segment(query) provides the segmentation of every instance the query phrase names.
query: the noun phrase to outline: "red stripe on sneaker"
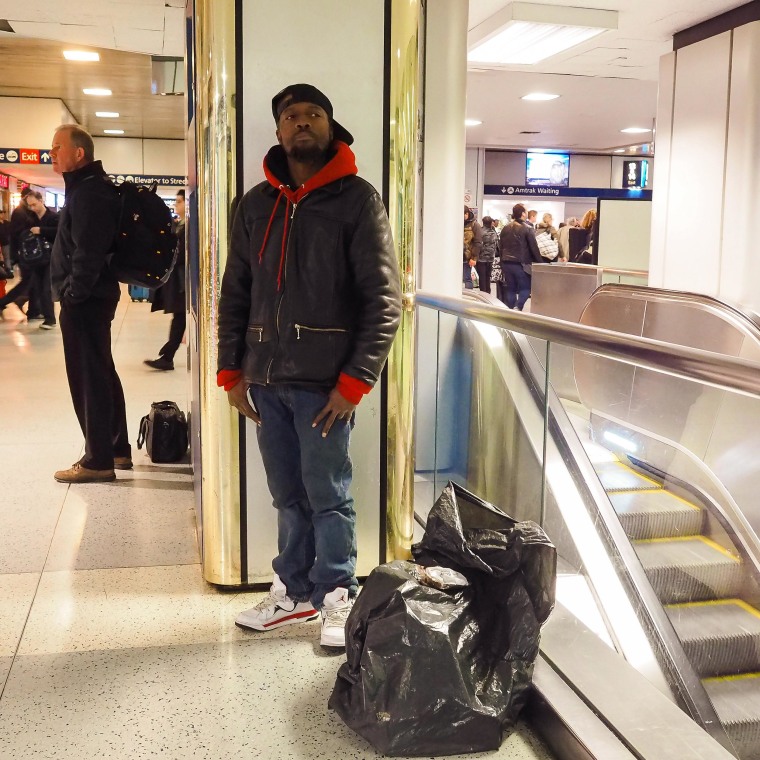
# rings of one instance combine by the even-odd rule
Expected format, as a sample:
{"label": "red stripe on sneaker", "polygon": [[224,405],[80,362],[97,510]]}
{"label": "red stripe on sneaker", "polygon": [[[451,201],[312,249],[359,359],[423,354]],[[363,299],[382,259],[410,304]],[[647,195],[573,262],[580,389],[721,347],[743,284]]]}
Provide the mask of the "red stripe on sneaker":
{"label": "red stripe on sneaker", "polygon": [[277,620],[262,624],[266,628],[284,623],[291,620],[309,617],[316,616],[317,612],[315,609],[308,611],[303,611],[280,618]]}

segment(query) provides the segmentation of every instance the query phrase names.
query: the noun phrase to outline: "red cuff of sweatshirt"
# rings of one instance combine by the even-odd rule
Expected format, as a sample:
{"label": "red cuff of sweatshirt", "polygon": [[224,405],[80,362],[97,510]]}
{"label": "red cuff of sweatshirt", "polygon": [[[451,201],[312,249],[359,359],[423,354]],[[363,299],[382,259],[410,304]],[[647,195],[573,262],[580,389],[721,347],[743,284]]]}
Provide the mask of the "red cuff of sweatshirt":
{"label": "red cuff of sweatshirt", "polygon": [[352,404],[356,405],[361,401],[362,397],[372,390],[372,386],[342,372],[339,376],[336,388],[343,397]]}
{"label": "red cuff of sweatshirt", "polygon": [[225,391],[229,391],[239,383],[243,374],[241,369],[223,369],[218,371],[217,376],[217,385],[224,388]]}

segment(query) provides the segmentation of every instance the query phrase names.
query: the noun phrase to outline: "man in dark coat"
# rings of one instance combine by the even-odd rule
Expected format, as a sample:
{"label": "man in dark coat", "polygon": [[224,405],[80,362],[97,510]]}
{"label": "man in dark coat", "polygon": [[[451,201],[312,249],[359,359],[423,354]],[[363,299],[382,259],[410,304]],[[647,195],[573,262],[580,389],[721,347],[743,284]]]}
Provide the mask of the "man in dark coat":
{"label": "man in dark coat", "polygon": [[132,469],[131,449],[128,438],[124,394],[113,360],[111,348],[111,325],[121,293],[119,282],[107,263],[117,232],[119,208],[117,192],[104,171],[101,162],[95,160],[93,138],[84,130],[74,125],[64,125],[55,132],[50,153],[54,172],[64,175],[66,202],[60,214],[59,227],[51,257],[51,283],[54,300],[61,301],[60,322],[68,381],[75,411],[85,438],[85,455],[68,469],[55,472],[55,480],[67,483],[89,483],[115,480],[114,469]]}
{"label": "man in dark coat", "polygon": [[175,202],[175,211],[178,217],[173,229],[177,239],[177,257],[174,268],[167,282],[153,292],[151,312],[162,311],[173,314],[168,340],[160,350],[158,358],[145,360],[144,364],[154,369],[165,371],[174,369],[174,356],[180,345],[186,328],[185,273],[185,190],[178,190]]}
{"label": "man in dark coat", "polygon": [[278,556],[273,560],[274,580],[268,597],[236,618],[238,626],[265,631],[322,615],[321,645],[339,647],[345,644],[344,624],[358,587],[356,576],[356,516],[350,491],[352,467],[348,449],[355,408],[378,380],[400,321],[400,282],[390,226],[383,203],[373,186],[358,177],[351,134],[334,119],[330,99],[310,84],[293,84],[271,100],[278,142],[264,158],[265,180],[247,192],[237,208],[221,294],[218,325],[218,383],[226,389],[230,404],[255,422],[268,484],[278,515]]}

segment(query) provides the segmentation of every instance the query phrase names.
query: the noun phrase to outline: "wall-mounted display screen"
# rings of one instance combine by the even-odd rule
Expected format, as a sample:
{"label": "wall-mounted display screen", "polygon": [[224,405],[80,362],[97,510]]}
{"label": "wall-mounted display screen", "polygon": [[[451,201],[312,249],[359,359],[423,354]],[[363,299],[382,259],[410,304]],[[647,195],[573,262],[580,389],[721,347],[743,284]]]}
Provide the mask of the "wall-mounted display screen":
{"label": "wall-mounted display screen", "polygon": [[527,152],[526,185],[541,185],[567,187],[569,183],[569,168],[570,156],[566,154],[535,152]]}
{"label": "wall-mounted display screen", "polygon": [[626,160],[623,164],[623,188],[641,188],[646,187],[648,179],[648,160]]}

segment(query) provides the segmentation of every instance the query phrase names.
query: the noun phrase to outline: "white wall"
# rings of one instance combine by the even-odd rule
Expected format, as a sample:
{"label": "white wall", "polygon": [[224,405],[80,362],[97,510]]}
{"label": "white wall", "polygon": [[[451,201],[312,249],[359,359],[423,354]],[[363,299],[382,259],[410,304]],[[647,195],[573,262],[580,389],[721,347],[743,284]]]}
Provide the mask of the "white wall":
{"label": "white wall", "polygon": [[737,302],[757,311],[760,307],[760,294],[757,288],[760,266],[756,252],[757,210],[760,200],[760,22],[754,22],[671,53],[661,61],[660,96],[658,104],[658,175],[655,181],[650,284],[657,286],[700,292]]}
{"label": "white wall", "polygon": [[[57,127],[65,123],[76,123],[73,117],[60,99],[34,98],[0,97],[0,143],[3,147],[50,148],[53,135]],[[4,170],[8,165],[0,165],[0,170]]]}
{"label": "white wall", "polygon": [[[353,134],[359,174],[381,191],[385,157],[383,153],[384,39],[384,1],[372,0],[348,3],[343,0],[322,0],[316,4],[293,0],[247,0],[243,5],[243,58],[244,80],[242,85],[244,182],[246,190],[263,179],[262,160],[276,139],[270,99],[287,84],[306,81],[321,89],[333,104],[335,118]],[[359,551],[358,574],[368,574],[378,561],[380,522],[379,518],[380,392],[377,388],[358,406],[356,426],[352,434],[352,450],[361,453],[361,461],[354,460],[353,494],[356,504]],[[253,423],[246,423],[247,456],[246,469],[248,504],[248,570],[251,583],[271,579],[271,561],[276,552],[276,516],[267,487]]]}
{"label": "white wall", "polygon": [[184,140],[167,140],[128,138],[110,138],[94,137],[95,157],[102,161],[104,168],[108,173],[117,174],[166,175],[186,176],[186,145]]}
{"label": "white wall", "polygon": [[637,269],[645,271],[649,270],[652,201],[639,201],[604,199],[600,203],[600,221],[599,225],[598,262],[602,267]]}
{"label": "white wall", "polygon": [[621,184],[613,184],[611,156],[603,156],[571,155],[569,171],[569,186],[574,187],[602,188],[619,187]]}

